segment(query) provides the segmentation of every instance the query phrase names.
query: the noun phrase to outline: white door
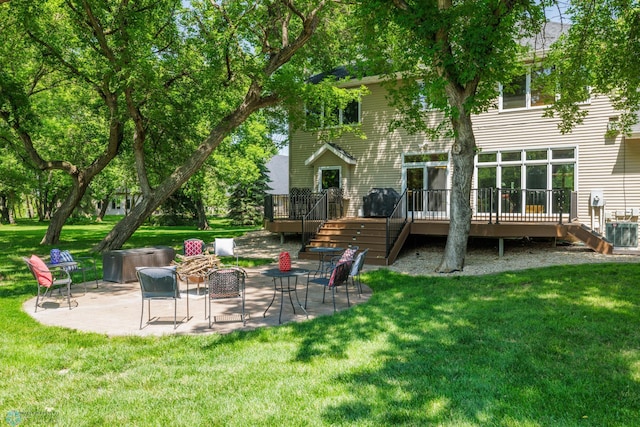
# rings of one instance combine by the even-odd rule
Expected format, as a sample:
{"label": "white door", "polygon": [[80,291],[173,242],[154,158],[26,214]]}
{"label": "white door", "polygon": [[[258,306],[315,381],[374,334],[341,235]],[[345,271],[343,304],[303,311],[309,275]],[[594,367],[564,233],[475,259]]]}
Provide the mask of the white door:
{"label": "white door", "polygon": [[447,185],[447,170],[446,166],[416,166],[416,167],[405,167],[405,180],[407,193],[408,207],[409,214],[416,218],[425,218],[442,216],[446,214],[447,198],[446,183]]}

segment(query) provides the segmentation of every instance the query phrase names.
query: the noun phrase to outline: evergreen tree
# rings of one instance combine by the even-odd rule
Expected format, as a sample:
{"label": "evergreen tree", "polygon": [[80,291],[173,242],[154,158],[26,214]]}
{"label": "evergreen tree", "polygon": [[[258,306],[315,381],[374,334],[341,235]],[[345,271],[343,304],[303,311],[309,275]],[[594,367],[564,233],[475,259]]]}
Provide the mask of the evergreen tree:
{"label": "evergreen tree", "polygon": [[264,199],[267,191],[271,189],[268,184],[269,180],[265,163],[262,161],[257,166],[259,170],[259,179],[244,183],[239,183],[234,186],[229,202],[229,215],[234,225],[257,225],[261,224],[264,214]]}

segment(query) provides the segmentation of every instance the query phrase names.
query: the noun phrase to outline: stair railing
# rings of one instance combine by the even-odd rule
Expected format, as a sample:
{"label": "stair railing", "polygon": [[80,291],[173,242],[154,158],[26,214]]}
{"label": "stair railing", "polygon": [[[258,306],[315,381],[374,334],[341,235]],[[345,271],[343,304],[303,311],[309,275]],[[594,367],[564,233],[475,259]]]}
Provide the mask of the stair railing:
{"label": "stair railing", "polygon": [[392,248],[402,231],[407,221],[408,210],[407,207],[408,200],[407,193],[406,189],[396,203],[390,215],[386,219],[386,256],[388,257]]}
{"label": "stair railing", "polygon": [[301,251],[305,251],[306,247],[322,226],[328,220],[328,197],[327,192],[323,192],[319,198],[308,212],[302,217],[302,246]]}

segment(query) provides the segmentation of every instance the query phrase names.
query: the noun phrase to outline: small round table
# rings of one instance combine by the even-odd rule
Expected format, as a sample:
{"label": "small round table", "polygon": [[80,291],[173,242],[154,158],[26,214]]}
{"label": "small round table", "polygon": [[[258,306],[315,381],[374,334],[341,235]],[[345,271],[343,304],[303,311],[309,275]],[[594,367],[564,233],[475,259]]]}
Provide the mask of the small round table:
{"label": "small round table", "polygon": [[[301,268],[292,268],[288,271],[282,271],[278,268],[272,268],[262,272],[263,275],[273,278],[274,288],[274,292],[272,300],[264,312],[263,317],[266,317],[266,313],[274,302],[277,292],[281,292],[281,300],[279,316],[279,324],[281,323],[281,319],[284,297],[284,293],[287,292],[295,315],[296,312],[294,304],[291,295],[291,291],[295,294],[297,303],[308,318],[308,314],[307,312],[298,299],[296,287],[297,287],[298,277],[310,274],[309,270]],[[295,278],[292,287],[291,278]],[[285,277],[287,279],[286,286],[284,282]],[[279,279],[279,286],[277,279]]]}

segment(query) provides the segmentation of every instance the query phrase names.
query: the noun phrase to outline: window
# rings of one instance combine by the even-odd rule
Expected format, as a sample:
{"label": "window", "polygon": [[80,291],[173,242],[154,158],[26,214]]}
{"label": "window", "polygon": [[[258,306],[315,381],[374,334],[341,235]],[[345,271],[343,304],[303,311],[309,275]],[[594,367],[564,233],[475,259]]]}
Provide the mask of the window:
{"label": "window", "polygon": [[325,190],[331,188],[341,188],[340,171],[340,167],[320,167],[318,173],[319,171],[319,190]]}
{"label": "window", "polygon": [[448,162],[448,153],[432,153],[428,154],[404,154],[404,164],[411,163],[415,163],[438,162]]}
{"label": "window", "polygon": [[333,109],[329,111],[322,106],[311,106],[307,105],[305,109],[306,119],[305,123],[306,129],[310,130],[342,125],[355,125],[360,123],[360,101],[351,101],[342,109]]}
{"label": "window", "polygon": [[[575,190],[576,148],[549,148],[543,149],[512,150],[499,152],[478,153],[476,162],[477,166],[476,173],[478,196],[476,208],[478,212],[495,212],[497,202],[491,198],[491,191],[496,188],[500,190],[500,212],[507,213],[527,212],[532,213],[548,213],[550,208],[553,212],[568,212],[570,204],[570,192]],[[560,193],[556,190],[565,190]]]}
{"label": "window", "polygon": [[419,108],[425,111],[435,111],[436,109],[431,101],[428,96],[427,89],[425,85],[424,81],[421,80],[417,82],[418,86],[418,97],[417,102]]}
{"label": "window", "polygon": [[551,104],[555,99],[555,94],[545,90],[544,83],[544,77],[549,75],[551,69],[537,69],[515,78],[511,82],[500,85],[500,91],[499,110],[526,109],[536,107],[540,107]]}

